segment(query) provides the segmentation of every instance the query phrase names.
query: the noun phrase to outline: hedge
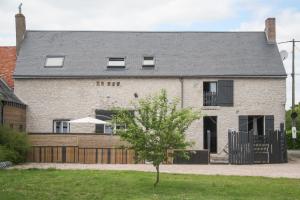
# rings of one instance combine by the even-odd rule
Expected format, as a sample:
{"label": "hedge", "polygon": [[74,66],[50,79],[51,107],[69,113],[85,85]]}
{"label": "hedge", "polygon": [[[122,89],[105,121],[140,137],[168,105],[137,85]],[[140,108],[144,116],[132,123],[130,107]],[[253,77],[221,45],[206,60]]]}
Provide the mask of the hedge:
{"label": "hedge", "polygon": [[17,131],[5,126],[0,126],[0,162],[3,161],[10,161],[16,164],[17,163],[25,162],[26,160],[27,153],[30,147],[28,139],[26,134],[24,133],[17,132]]}
{"label": "hedge", "polygon": [[286,136],[287,141],[287,145],[288,149],[300,149],[300,131],[297,131],[297,137],[295,143],[293,139],[292,140],[292,135],[291,131],[287,131]]}

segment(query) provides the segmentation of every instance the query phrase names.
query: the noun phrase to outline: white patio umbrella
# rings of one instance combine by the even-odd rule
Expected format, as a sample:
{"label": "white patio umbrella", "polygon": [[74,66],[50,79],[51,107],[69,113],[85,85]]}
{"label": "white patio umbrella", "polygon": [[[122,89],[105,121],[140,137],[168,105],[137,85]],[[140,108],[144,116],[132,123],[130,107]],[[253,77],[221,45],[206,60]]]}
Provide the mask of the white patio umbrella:
{"label": "white patio umbrella", "polygon": [[76,124],[76,123],[80,123],[95,124],[107,124],[109,123],[102,120],[97,119],[90,117],[84,117],[86,118],[82,118],[69,121],[69,123]]}

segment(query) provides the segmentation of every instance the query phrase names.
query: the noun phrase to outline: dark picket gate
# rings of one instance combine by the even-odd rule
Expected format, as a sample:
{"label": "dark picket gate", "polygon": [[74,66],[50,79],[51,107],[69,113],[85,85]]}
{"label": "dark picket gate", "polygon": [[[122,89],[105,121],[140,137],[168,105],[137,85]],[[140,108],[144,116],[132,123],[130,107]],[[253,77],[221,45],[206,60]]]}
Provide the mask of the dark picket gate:
{"label": "dark picket gate", "polygon": [[287,149],[286,144],[285,131],[281,130],[271,131],[267,132],[266,134],[261,136],[253,135],[253,132],[239,132],[230,130],[228,133],[229,162],[231,164],[245,164],[268,163],[283,163],[287,162]]}

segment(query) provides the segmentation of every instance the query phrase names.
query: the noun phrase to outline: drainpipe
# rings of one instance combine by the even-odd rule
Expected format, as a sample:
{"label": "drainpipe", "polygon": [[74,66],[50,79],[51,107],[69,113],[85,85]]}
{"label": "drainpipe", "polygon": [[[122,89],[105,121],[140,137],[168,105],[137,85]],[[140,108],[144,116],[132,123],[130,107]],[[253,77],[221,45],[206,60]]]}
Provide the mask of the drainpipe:
{"label": "drainpipe", "polygon": [[184,93],[183,82],[183,78],[182,77],[178,80],[180,80],[181,86],[181,108],[183,108],[184,104],[183,103],[184,97]]}

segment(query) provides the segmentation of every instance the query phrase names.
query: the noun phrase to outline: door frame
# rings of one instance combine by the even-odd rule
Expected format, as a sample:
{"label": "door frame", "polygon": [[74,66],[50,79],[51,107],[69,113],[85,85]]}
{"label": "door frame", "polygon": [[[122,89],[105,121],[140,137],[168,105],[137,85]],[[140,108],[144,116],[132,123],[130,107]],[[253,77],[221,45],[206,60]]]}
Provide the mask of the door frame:
{"label": "door frame", "polygon": [[[216,136],[216,152],[212,153],[214,154],[218,153],[218,116],[214,115],[215,116],[204,116],[203,119],[203,150],[205,146],[205,142],[208,142],[207,141],[207,140],[205,141],[205,134],[206,134],[205,129],[205,124],[204,120],[205,121],[204,119],[206,118],[215,117],[216,121],[216,132],[215,130]],[[211,151],[210,152],[211,154]]]}

